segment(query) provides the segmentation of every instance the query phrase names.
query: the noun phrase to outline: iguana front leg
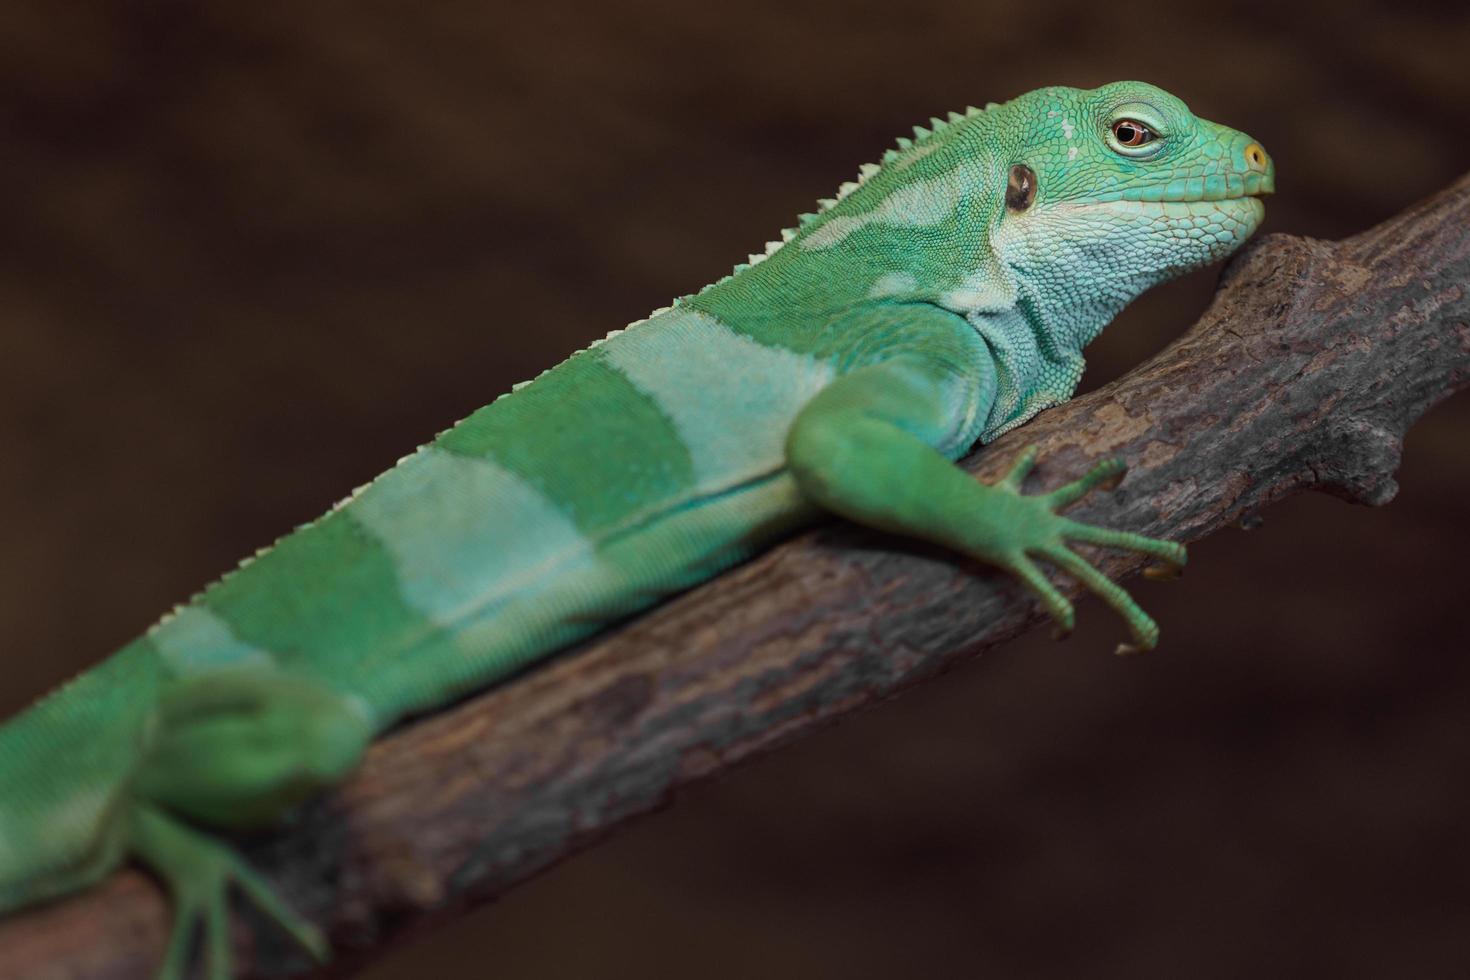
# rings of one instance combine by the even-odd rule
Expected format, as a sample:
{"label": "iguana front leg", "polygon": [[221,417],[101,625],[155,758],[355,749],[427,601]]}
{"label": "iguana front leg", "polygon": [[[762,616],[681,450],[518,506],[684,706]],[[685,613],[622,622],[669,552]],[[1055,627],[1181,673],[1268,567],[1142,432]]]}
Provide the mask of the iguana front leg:
{"label": "iguana front leg", "polygon": [[1036,461],[1035,447],[1024,452],[1007,476],[993,485],[981,484],[934,448],[947,422],[946,389],[953,384],[953,372],[919,358],[901,357],[852,372],[815,397],[795,420],[787,440],[787,463],[806,496],[826,509],[870,527],[927,540],[1006,569],[1037,594],[1064,632],[1073,628],[1073,605],[1049,582],[1035,563],[1039,559],[1063,568],[1122,614],[1133,636],[1133,646],[1120,646],[1119,652],[1152,649],[1158,641],[1158,626],[1123,590],[1070,548],[1069,542],[1082,542],[1140,552],[1175,567],[1185,564],[1186,552],[1180,544],[1079,523],[1056,513],[1099,485],[1123,474],[1124,464],[1116,459],[1100,463],[1079,480],[1044,495],[1023,496],[1020,485]]}

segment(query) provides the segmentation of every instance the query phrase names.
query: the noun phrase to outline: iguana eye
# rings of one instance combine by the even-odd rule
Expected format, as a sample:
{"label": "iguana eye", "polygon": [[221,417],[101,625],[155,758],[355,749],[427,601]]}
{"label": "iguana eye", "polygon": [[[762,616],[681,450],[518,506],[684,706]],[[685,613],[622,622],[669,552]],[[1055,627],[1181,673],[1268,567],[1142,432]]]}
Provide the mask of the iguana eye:
{"label": "iguana eye", "polygon": [[1120,145],[1128,147],[1138,147],[1150,142],[1156,138],[1154,133],[1145,125],[1135,120],[1125,118],[1115,121],[1112,125],[1112,132]]}

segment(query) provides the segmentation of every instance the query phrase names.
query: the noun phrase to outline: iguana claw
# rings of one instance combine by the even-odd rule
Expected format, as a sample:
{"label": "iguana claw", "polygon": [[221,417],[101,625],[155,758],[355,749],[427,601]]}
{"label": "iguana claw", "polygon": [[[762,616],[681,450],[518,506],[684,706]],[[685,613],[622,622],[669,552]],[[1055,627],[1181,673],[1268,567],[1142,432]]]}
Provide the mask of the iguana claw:
{"label": "iguana claw", "polygon": [[167,886],[174,900],[174,921],[165,958],[154,980],[182,980],[189,975],[188,965],[196,933],[201,937],[207,980],[233,980],[228,899],[231,886],[237,886],[247,900],[281,928],[318,963],[328,960],[329,945],[316,927],[287,907],[269,886],[227,846],[144,803],[133,809],[129,830],[133,850]]}
{"label": "iguana claw", "polygon": [[1125,619],[1134,642],[1118,647],[1120,655],[1155,648],[1160,633],[1156,624],[1134,601],[1127,592],[1070,548],[1070,541],[1137,552],[1154,558],[1158,564],[1145,573],[1152,577],[1176,577],[1188,558],[1184,547],[1176,543],[1078,522],[1058,515],[1056,511],[1078,501],[1095,488],[1117,484],[1126,472],[1126,464],[1120,459],[1102,460],[1081,478],[1048,493],[1028,497],[1021,495],[1021,485],[1038,458],[1037,446],[1024,449],[1008,473],[993,486],[1016,495],[1021,526],[1015,529],[1016,542],[1005,552],[993,559],[1016,575],[1042,601],[1056,622],[1060,635],[1070,633],[1075,618],[1071,602],[1054,587],[1032,559],[1040,559],[1061,568],[1106,601]]}

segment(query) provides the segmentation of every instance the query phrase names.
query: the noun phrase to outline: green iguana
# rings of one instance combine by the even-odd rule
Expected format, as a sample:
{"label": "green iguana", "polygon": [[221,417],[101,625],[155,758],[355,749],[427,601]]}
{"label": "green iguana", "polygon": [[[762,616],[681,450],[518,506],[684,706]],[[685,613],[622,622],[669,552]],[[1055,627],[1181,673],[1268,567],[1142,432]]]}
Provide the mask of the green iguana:
{"label": "green iguana", "polygon": [[1274,165],[1251,137],[1194,116],[1178,98],[1142,82],[1119,82],[1091,90],[1052,88],[931,121],[731,275],[600,341],[465,419],[312,522],[244,562],[120,651],[0,727],[0,913],[86,888],[130,858],[152,870],[171,891],[176,919],[160,977],[184,977],[197,934],[209,978],[230,978],[227,891],[234,886],[317,956],[326,950],[318,931],[282,904],[215,832],[260,826],[351,772],[370,740],[397,722],[505,678],[573,642],[729,567],[824,513],[940,544],[1013,572],[1067,629],[1074,610],[1036,566],[1039,559],[1074,576],[1124,616],[1137,649],[1155,646],[1158,628],[1122,589],[1069,549],[1068,541],[1126,549],[1178,566],[1186,560],[1181,545],[1074,522],[1056,512],[1124,470],[1114,459],[1051,494],[1024,497],[1019,489],[1036,456],[1025,452],[998,485],[980,484],[953,463],[960,455],[1071,396],[1083,370],[1082,349],[1127,302],[1152,285],[1230,254],[1257,228],[1274,185]]}

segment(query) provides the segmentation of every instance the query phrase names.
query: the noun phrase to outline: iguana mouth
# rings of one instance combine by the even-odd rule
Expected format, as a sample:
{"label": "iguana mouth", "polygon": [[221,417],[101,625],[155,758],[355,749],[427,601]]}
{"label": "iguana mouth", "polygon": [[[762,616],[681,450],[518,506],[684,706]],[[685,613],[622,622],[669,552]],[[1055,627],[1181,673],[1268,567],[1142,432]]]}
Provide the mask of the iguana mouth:
{"label": "iguana mouth", "polygon": [[1210,202],[1251,197],[1262,197],[1274,193],[1274,173],[1251,172],[1244,174],[1235,173],[1173,180],[1166,184],[1126,189],[1099,194],[1095,199],[1099,203],[1118,201],[1135,201],[1149,203],[1185,203]]}

